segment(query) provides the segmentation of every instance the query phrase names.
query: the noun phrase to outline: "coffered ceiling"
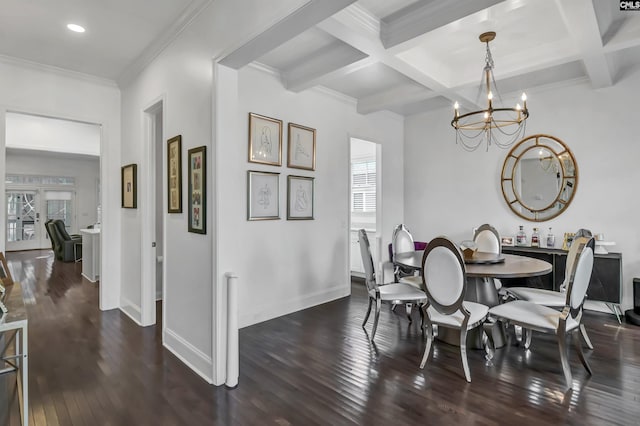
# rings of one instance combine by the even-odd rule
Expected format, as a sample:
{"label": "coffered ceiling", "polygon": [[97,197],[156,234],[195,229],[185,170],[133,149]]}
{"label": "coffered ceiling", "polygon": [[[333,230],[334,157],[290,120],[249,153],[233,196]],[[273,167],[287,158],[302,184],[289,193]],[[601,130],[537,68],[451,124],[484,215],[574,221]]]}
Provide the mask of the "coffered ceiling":
{"label": "coffered ceiling", "polygon": [[[391,111],[405,116],[451,105],[455,99],[468,109],[479,103],[478,92],[486,49],[477,37],[485,31],[497,31],[497,37],[491,44],[495,65],[495,75],[501,96],[507,103],[522,91],[535,93],[536,89],[584,80],[596,89],[614,85],[632,69],[640,65],[640,12],[619,11],[619,1],[607,0],[311,0],[300,2],[300,7],[229,54],[221,63],[237,69],[252,63],[276,74],[286,89],[297,92],[320,86],[356,99],[358,112]],[[0,18],[0,54],[60,67],[119,81],[165,45],[169,37],[211,1],[207,0],[113,0],[105,3],[97,0],[5,0]],[[70,20],[90,24],[89,37],[82,38],[58,34],[58,26]]]}

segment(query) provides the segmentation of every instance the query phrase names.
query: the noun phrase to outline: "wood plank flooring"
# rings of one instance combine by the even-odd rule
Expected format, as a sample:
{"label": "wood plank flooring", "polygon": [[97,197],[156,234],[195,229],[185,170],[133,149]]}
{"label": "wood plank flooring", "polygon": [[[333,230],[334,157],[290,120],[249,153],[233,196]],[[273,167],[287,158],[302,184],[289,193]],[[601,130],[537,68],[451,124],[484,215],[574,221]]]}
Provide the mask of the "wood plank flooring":
{"label": "wood plank flooring", "polygon": [[[55,262],[50,251],[7,253],[14,277],[21,281],[29,313],[30,376],[29,380],[31,425],[376,425],[380,424],[489,425],[515,424],[640,425],[640,327],[618,324],[612,315],[587,312],[585,322],[596,349],[586,352],[595,374],[590,378],[572,352],[573,390],[565,392],[555,341],[536,333],[530,352],[514,345],[498,350],[492,363],[485,360],[482,351],[469,350],[472,384],[464,380],[457,348],[436,342],[433,356],[423,371],[418,368],[424,345],[417,312],[411,325],[403,315],[383,307],[375,345],[370,343],[360,325],[366,309],[366,297],[362,284],[352,282],[352,296],[246,328],[240,331],[240,383],[236,390],[209,386],[161,345],[161,326],[140,328],[118,310],[100,312],[98,308],[98,286],[80,278],[81,264]],[[6,424],[18,424],[17,413],[10,413]]]}

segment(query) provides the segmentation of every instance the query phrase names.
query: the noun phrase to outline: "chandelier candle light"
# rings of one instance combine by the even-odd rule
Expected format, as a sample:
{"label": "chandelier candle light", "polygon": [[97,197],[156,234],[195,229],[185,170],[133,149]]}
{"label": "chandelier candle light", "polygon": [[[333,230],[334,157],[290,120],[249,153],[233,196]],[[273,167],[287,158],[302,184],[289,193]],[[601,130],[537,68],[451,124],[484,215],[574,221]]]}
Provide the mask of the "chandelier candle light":
{"label": "chandelier candle light", "polygon": [[494,108],[493,104],[494,96],[491,86],[492,82],[498,97],[501,101],[493,73],[494,63],[488,43],[496,37],[496,32],[486,32],[479,36],[480,41],[486,44],[486,50],[485,65],[483,71],[483,81],[479,90],[480,95],[484,86],[486,90],[487,109],[460,114],[458,101],[454,105],[454,117],[450,124],[456,129],[456,140],[466,151],[474,151],[486,140],[487,152],[490,144],[494,144],[501,148],[507,148],[524,135],[526,120],[529,116],[526,93],[522,94],[523,107],[519,103],[513,108]]}

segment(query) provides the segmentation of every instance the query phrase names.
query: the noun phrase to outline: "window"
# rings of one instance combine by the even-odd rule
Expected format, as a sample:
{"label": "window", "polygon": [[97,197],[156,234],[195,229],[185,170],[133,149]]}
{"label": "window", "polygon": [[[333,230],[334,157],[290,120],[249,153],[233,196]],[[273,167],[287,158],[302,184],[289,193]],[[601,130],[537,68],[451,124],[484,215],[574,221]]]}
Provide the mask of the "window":
{"label": "window", "polygon": [[352,186],[352,199],[351,208],[352,212],[371,213],[375,213],[376,209],[376,164],[375,159],[367,159],[365,160],[352,162],[351,168]]}

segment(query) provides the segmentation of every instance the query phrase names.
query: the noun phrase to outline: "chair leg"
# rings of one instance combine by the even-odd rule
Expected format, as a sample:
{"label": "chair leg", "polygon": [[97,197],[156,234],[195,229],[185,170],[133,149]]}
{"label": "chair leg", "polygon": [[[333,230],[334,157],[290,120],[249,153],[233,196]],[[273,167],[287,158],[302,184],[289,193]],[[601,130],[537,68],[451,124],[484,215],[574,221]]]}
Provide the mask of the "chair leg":
{"label": "chair leg", "polygon": [[580,329],[581,335],[585,342],[585,343],[589,349],[593,350],[594,348],[586,331],[586,328],[583,326],[585,325],[581,323],[580,325]]}
{"label": "chair leg", "polygon": [[412,323],[412,316],[411,318],[412,308],[413,307],[412,303],[406,303],[405,305],[406,313],[409,323]]}
{"label": "chair leg", "polygon": [[590,366],[587,361],[585,357],[582,349],[582,345],[578,335],[574,340],[574,346],[575,346],[578,353],[579,358],[585,368],[590,375],[592,375],[593,374]]}
{"label": "chair leg", "polygon": [[467,357],[466,347],[467,329],[460,329],[460,351],[465,378],[467,382],[471,382],[470,374]]}
{"label": "chair leg", "polygon": [[524,347],[525,349],[529,349],[531,345],[532,335],[532,330],[523,328],[522,330],[523,334],[524,342]]}
{"label": "chair leg", "polygon": [[425,305],[418,305],[418,310],[420,315],[421,321],[421,329],[422,335],[424,338],[425,332],[425,315],[423,310],[423,306]]}
{"label": "chair leg", "polygon": [[493,336],[494,329],[498,323],[494,320],[490,319],[482,324],[484,336],[483,339],[483,344],[485,351],[485,359],[490,361],[493,357],[495,352],[495,344]]}
{"label": "chair leg", "polygon": [[427,321],[427,326],[426,324],[427,332],[427,340],[425,346],[424,354],[420,365],[420,369],[423,369],[429,357],[433,340],[433,327],[430,321]]}
{"label": "chair leg", "polygon": [[376,299],[376,309],[374,319],[373,327],[372,331],[371,340],[373,342],[376,332],[379,319],[380,311],[381,307],[381,303],[380,299]]}
{"label": "chair leg", "polygon": [[365,315],[362,325],[363,328],[366,324],[370,315],[371,310],[372,306],[373,300],[370,296],[369,298],[369,301],[367,311]]}
{"label": "chair leg", "polygon": [[562,367],[565,378],[567,388],[572,388],[572,376],[571,372],[568,358],[568,354],[567,337],[564,330],[560,330],[557,335],[559,349]]}

